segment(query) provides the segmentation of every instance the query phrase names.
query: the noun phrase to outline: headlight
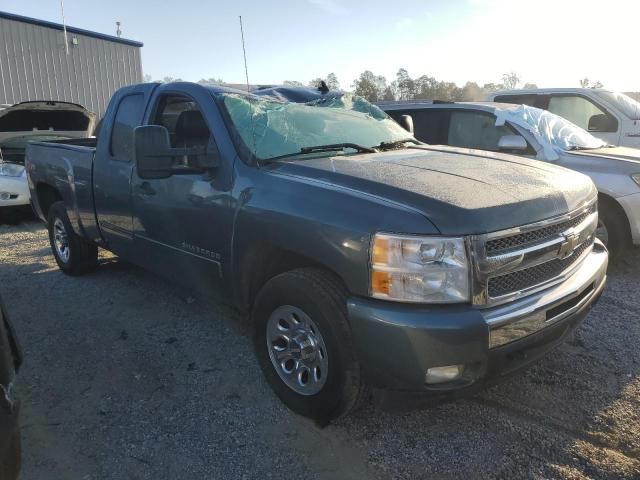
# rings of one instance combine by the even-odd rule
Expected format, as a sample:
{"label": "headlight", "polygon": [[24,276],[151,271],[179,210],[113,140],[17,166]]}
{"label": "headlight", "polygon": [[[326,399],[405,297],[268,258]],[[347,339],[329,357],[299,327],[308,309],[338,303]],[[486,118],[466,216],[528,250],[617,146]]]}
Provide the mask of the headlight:
{"label": "headlight", "polygon": [[10,163],[0,163],[0,176],[4,176],[17,177],[21,176],[24,171],[24,166],[16,164]]}
{"label": "headlight", "polygon": [[372,297],[403,302],[436,303],[449,303],[466,302],[470,300],[470,290],[469,271],[464,240],[460,238],[405,236],[384,234],[375,234],[371,249],[370,293]]}
{"label": "headlight", "polygon": [[634,181],[634,182],[640,186],[640,173],[636,174],[632,174],[631,177]]}

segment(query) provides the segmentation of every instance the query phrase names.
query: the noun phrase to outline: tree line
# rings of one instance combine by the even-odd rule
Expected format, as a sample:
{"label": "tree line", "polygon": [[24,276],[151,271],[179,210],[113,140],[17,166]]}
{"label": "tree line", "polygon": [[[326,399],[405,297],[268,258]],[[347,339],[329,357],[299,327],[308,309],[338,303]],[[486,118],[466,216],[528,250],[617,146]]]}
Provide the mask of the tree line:
{"label": "tree line", "polygon": [[[365,70],[350,86],[354,94],[361,96],[372,102],[402,100],[410,100],[423,99],[447,101],[475,101],[484,100],[488,94],[497,90],[519,88],[538,88],[535,83],[524,83],[516,72],[509,72],[502,75],[501,80],[497,83],[486,83],[481,86],[477,82],[468,81],[463,86],[459,86],[454,82],[441,81],[431,76],[423,75],[413,79],[405,68],[400,68],[391,82],[385,76],[376,74],[369,70]],[[294,80],[284,80],[283,85],[316,88],[324,81],[330,90],[341,90],[341,85],[335,73],[330,73],[324,77],[317,77],[306,83]],[[598,81],[592,82],[587,78],[579,79],[579,85],[584,88],[602,88],[602,83]],[[202,78],[197,83],[208,85],[230,85],[219,78]],[[182,80],[178,78],[164,77],[161,82],[167,83]],[[153,81],[150,76],[145,75],[145,82]]]}

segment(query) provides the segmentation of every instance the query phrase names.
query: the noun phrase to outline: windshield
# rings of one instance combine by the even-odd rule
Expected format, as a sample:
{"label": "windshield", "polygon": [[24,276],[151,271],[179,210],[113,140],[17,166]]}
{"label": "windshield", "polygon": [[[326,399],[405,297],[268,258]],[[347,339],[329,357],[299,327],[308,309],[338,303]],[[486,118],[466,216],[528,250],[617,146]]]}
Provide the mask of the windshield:
{"label": "windshield", "polygon": [[300,152],[302,148],[333,144],[349,143],[369,147],[404,140],[412,136],[377,107],[360,97],[349,94],[303,103],[282,102],[272,98],[229,93],[222,94],[223,102],[234,126],[246,147],[259,159],[263,160]]}
{"label": "windshield", "polygon": [[627,95],[622,93],[598,90],[594,92],[606,101],[617,106],[624,114],[624,115],[633,120],[637,120],[640,119],[640,103]]}
{"label": "windshield", "polygon": [[543,141],[563,150],[582,149],[594,149],[606,146],[607,144],[601,140],[593,136],[583,129],[563,118],[547,111],[524,105],[517,107],[517,108],[501,112],[502,115],[505,115],[514,123],[522,126],[531,132]]}

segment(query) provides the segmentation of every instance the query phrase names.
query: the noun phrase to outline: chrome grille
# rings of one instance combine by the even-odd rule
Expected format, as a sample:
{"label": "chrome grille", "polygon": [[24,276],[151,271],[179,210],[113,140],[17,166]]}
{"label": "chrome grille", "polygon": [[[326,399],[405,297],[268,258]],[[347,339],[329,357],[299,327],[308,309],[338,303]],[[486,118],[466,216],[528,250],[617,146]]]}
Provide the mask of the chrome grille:
{"label": "chrome grille", "polygon": [[578,247],[570,257],[563,259],[557,259],[529,268],[512,272],[507,274],[488,279],[488,295],[493,298],[499,297],[550,281],[559,276],[565,271],[578,261],[585,251],[593,245],[593,240],[589,240]]}
{"label": "chrome grille", "polygon": [[592,247],[597,223],[597,206],[594,202],[570,213],[554,218],[500,232],[496,232],[470,237],[469,243],[474,265],[473,303],[482,306],[497,305],[539,291],[555,281],[559,281],[579,264]]}
{"label": "chrome grille", "polygon": [[591,208],[574,218],[566,221],[538,229],[519,234],[491,240],[486,243],[486,251],[487,255],[493,255],[506,252],[515,249],[538,243],[578,225],[590,215],[596,208],[595,203]]}

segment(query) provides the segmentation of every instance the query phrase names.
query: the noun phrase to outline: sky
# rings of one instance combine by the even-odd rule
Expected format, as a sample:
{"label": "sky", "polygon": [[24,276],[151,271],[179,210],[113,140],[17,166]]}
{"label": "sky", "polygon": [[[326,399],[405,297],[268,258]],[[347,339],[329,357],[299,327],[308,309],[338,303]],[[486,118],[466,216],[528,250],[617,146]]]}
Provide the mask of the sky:
{"label": "sky", "polygon": [[[524,82],[534,83],[541,87],[578,87],[581,77],[602,82],[608,89],[640,92],[640,64],[637,60],[639,0],[535,0],[405,0],[400,2],[375,0],[183,0],[176,2],[141,0],[64,0],[66,23],[73,26],[115,35],[115,22],[120,20],[123,37],[142,41],[143,71],[154,79],[170,76],[192,81],[214,77],[230,83],[243,83],[245,79],[238,15],[243,17],[249,75],[251,84],[276,84],[288,80],[308,81],[335,72],[344,89],[349,89],[361,72],[368,69],[393,81],[399,68],[406,68],[412,77],[427,75],[462,85],[467,81],[499,83],[503,74],[514,70]],[[0,10],[61,23],[60,0],[0,0]]]}

